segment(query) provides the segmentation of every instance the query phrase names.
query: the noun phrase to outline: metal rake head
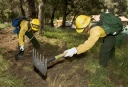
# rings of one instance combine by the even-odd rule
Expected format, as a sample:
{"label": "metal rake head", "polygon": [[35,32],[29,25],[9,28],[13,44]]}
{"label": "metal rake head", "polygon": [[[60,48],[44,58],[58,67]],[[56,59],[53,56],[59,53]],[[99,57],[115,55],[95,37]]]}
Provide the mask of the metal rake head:
{"label": "metal rake head", "polygon": [[45,58],[40,54],[34,49],[33,48],[32,57],[33,63],[36,68],[45,76],[47,72],[47,59],[43,59]]}

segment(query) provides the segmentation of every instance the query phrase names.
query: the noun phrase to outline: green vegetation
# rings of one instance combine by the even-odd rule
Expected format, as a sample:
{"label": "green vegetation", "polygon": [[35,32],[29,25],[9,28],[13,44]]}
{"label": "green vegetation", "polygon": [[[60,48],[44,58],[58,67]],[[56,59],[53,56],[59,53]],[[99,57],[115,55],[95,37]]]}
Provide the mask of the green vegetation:
{"label": "green vegetation", "polygon": [[73,29],[67,28],[69,29],[60,29],[62,28],[59,29],[55,28],[51,28],[48,26],[47,25],[44,31],[44,37],[58,39],[61,41],[66,41],[68,48],[70,48],[74,46],[76,46],[81,43],[83,43],[87,38],[87,34],[86,36],[83,34],[79,34],[78,36],[78,33]]}
{"label": "green vegetation", "polygon": [[[127,36],[124,38],[120,47],[116,47],[116,58],[110,61],[110,63],[107,69],[100,67],[98,63],[99,59],[95,56],[98,55],[100,45],[102,40],[99,40],[92,49],[91,49],[85,54],[83,54],[79,56],[74,56],[71,58],[67,58],[69,59],[65,60],[65,65],[70,64],[71,63],[66,61],[72,61],[75,65],[70,66],[70,68],[66,70],[64,70],[63,67],[64,65],[61,65],[56,66],[56,70],[61,69],[64,71],[57,71],[53,82],[50,75],[47,79],[48,83],[52,83],[49,85],[53,85],[50,87],[72,87],[70,86],[76,87],[80,87],[81,83],[82,85],[84,84],[89,86],[87,87],[115,87],[118,85],[120,85],[120,87],[128,87],[128,67],[127,69],[128,63],[127,57],[128,47]],[[81,44],[87,39],[88,35],[83,34],[79,34],[74,31],[76,30],[70,29],[63,29],[59,28],[57,29],[46,26],[44,30],[44,36],[40,36],[37,38],[42,38],[42,37],[50,39],[56,39],[58,42],[57,41],[56,45],[61,42],[65,42],[67,44],[67,48],[69,48],[77,46],[80,44]],[[18,78],[8,71],[9,67],[9,61],[7,61],[4,57],[0,51],[0,86],[3,87],[24,87],[25,81],[24,79],[18,79]],[[116,84],[112,81],[111,80],[109,75],[112,73],[115,76],[113,77],[119,80],[117,81],[121,83]],[[75,82],[74,82],[70,80],[71,78],[76,80],[76,84],[74,85]],[[76,72],[80,70],[82,72]],[[52,48],[52,46],[49,47],[51,48],[50,51]]]}
{"label": "green vegetation", "polygon": [[11,25],[8,23],[3,23],[5,24],[0,23],[0,29],[3,29],[9,27]]}
{"label": "green vegetation", "polygon": [[9,64],[7,60],[5,60],[5,59],[2,55],[0,51],[0,86],[3,87],[24,87],[23,83],[24,85],[24,81],[21,79],[19,79],[15,76],[10,73],[9,74],[8,68],[9,70]]}
{"label": "green vegetation", "polygon": [[[127,50],[128,46],[127,44],[128,44],[127,40],[128,38],[125,38],[128,36],[124,36],[124,38],[120,47],[116,47],[116,58],[112,60],[110,60],[110,65],[109,63],[108,69],[103,69],[105,68],[100,67],[98,63],[99,59],[95,59],[95,55],[94,54],[98,55],[99,50],[101,43],[102,40],[100,40],[96,43],[94,47],[88,51],[88,54],[92,55],[87,58],[86,56],[86,62],[84,66],[86,67],[86,68],[82,70],[84,71],[88,71],[89,73],[89,77],[88,75],[89,81],[89,87],[115,87],[113,83],[110,81],[109,76],[108,78],[109,73],[113,73],[116,77],[117,78],[118,78],[120,82],[126,82],[128,81],[128,77],[127,72],[128,74],[128,67],[127,69],[128,63],[127,56],[128,48]],[[66,41],[68,45],[67,44],[68,48],[69,48],[77,46],[82,43],[86,40],[88,36],[87,35],[79,34],[76,33],[75,30],[71,29],[54,29],[47,27],[46,28],[44,31],[44,36],[48,38],[60,39],[58,40],[62,41]],[[80,66],[74,65],[74,67],[78,67]],[[58,82],[61,82],[59,81],[57,81],[57,79],[55,79],[57,83]],[[60,79],[61,78],[61,74],[59,79],[58,77],[58,80]],[[124,85],[127,87],[128,85],[128,84]],[[76,57],[71,58],[73,59]],[[81,57],[84,58],[84,57],[85,56]],[[72,70],[75,71],[75,70],[76,69]],[[66,75],[67,77],[69,76],[67,75]],[[71,76],[70,74],[69,77]],[[76,61],[78,61],[77,59]],[[67,87],[66,85],[65,87]],[[77,69],[76,70],[77,72]],[[71,72],[70,73],[71,75]]]}

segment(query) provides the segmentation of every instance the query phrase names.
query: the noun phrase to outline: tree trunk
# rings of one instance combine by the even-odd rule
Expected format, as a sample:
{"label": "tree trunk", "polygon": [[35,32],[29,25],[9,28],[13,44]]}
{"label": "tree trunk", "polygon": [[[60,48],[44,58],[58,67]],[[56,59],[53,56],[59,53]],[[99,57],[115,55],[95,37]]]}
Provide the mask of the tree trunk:
{"label": "tree trunk", "polygon": [[24,1],[20,0],[20,7],[22,15],[25,16],[25,12],[23,8],[23,3],[22,2]]}
{"label": "tree trunk", "polygon": [[66,22],[66,18],[67,14],[66,16],[67,6],[67,1],[64,0],[64,5],[63,9],[64,7],[63,14],[63,18],[62,27],[65,28]]}
{"label": "tree trunk", "polygon": [[26,0],[26,6],[25,4],[26,8],[25,7],[26,11],[26,16],[29,17],[33,18],[37,18],[37,16],[36,11],[37,13],[35,6],[35,1],[33,0]]}
{"label": "tree trunk", "polygon": [[44,23],[45,25],[44,20],[45,20],[44,11],[44,0],[41,0],[39,4],[39,8],[38,19],[39,19],[41,24],[39,32],[39,35],[42,35],[43,33]]}
{"label": "tree trunk", "polygon": [[55,14],[56,8],[54,6],[51,19],[51,27],[54,27],[54,23],[53,22]]}

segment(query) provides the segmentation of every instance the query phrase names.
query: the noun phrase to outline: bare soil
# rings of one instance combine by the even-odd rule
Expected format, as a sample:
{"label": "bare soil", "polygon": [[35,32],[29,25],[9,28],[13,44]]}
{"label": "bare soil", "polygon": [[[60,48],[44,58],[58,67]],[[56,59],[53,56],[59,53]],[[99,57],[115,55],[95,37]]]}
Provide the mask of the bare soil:
{"label": "bare soil", "polygon": [[[2,55],[8,60],[10,64],[10,68],[9,70],[12,74],[16,76],[20,79],[24,79],[26,81],[25,84],[26,87],[55,87],[52,85],[56,82],[53,83],[52,81],[54,81],[56,77],[56,73],[58,73],[58,71],[56,67],[57,65],[64,64],[64,69],[60,70],[60,74],[65,72],[65,70],[70,70],[70,67],[68,66],[73,66],[73,63],[67,62],[65,64],[63,59],[56,61],[51,65],[53,66],[48,67],[47,75],[45,76],[42,75],[33,65],[32,57],[32,53],[33,47],[31,43],[28,44],[28,39],[26,38],[24,39],[27,39],[25,42],[27,46],[26,45],[25,51],[24,58],[23,60],[15,61],[15,60],[14,56],[17,50],[16,48],[17,48],[18,43],[17,39],[17,35],[14,35],[12,31],[13,30],[7,29],[1,29],[0,32],[0,47],[2,50]],[[48,43],[48,42],[53,43],[54,43],[54,39],[50,40],[47,41],[47,40],[43,38],[39,38],[40,43],[41,47],[41,48],[38,52],[42,54],[43,55],[48,58],[59,54],[61,53],[60,50],[65,50],[66,48],[66,46],[65,42],[60,42],[60,44],[51,46],[52,47],[46,46]],[[71,78],[73,77],[69,77],[69,80],[73,79]],[[76,73],[80,72],[82,71],[79,71]],[[48,81],[49,79],[50,77],[50,81]],[[74,86],[71,87],[75,87],[75,83]],[[83,87],[85,87],[84,85]],[[86,85],[86,82],[85,83]]]}
{"label": "bare soil", "polygon": [[[87,78],[88,72],[82,70],[83,66],[83,64],[85,59],[80,59],[79,61],[75,62],[68,61],[62,60],[58,62],[58,61],[52,66],[48,68],[47,75],[48,76],[43,76],[33,65],[32,56],[32,52],[33,46],[26,41],[27,45],[25,52],[24,58],[25,58],[24,60],[16,61],[15,60],[14,56],[16,52],[17,44],[17,36],[13,34],[12,30],[8,29],[1,29],[0,32],[0,46],[2,50],[2,53],[7,60],[8,60],[10,64],[10,68],[9,70],[12,74],[16,76],[20,79],[24,79],[26,81],[25,84],[26,87],[55,87],[54,84],[56,79],[58,78],[57,75],[58,74],[70,73],[71,72],[67,72],[71,69],[69,68],[74,66],[73,65],[79,64],[81,64],[81,68],[80,66],[77,72],[74,72],[73,76],[61,78],[60,81],[64,81],[66,79],[68,83],[74,83],[65,87],[87,87],[88,83],[88,76]],[[61,42],[57,45],[51,45],[51,47],[45,45],[48,43],[45,38],[41,37],[43,38],[39,38],[40,43],[41,47],[41,50],[39,50],[39,54],[40,53],[46,57],[48,58],[49,57],[54,56],[62,52],[62,50],[65,50],[66,48],[66,44],[65,42]],[[119,81],[112,75],[114,74],[110,74],[110,80],[114,83],[118,85],[119,84]],[[83,82],[79,83],[77,79],[81,79],[82,78],[86,78]],[[50,40],[47,41],[51,42],[49,41],[54,42],[54,39]],[[61,68],[61,70],[57,67],[61,67],[63,64],[63,68]],[[64,87],[60,85],[59,87]],[[120,86],[116,86],[118,87]],[[53,49],[50,49],[51,48]]]}

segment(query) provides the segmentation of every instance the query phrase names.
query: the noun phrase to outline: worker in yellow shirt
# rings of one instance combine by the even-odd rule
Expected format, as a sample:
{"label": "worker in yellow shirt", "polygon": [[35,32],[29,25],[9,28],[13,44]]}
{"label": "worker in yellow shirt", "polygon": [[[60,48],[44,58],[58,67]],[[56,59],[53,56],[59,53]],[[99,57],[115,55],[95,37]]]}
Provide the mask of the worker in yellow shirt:
{"label": "worker in yellow shirt", "polygon": [[34,35],[34,33],[38,31],[40,26],[40,21],[36,18],[32,19],[31,21],[25,20],[24,19],[20,22],[19,26],[16,26],[16,24],[18,24],[17,20],[15,20],[12,22],[12,26],[16,27],[15,28],[14,33],[17,33],[18,37],[18,44],[19,42],[18,46],[19,44],[18,49],[18,53],[15,54],[15,60],[24,59],[24,56],[23,58],[25,47],[24,38],[25,34],[30,40],[30,41],[36,49],[39,49],[40,48],[40,44],[39,43]]}
{"label": "worker in yellow shirt", "polygon": [[109,35],[111,34],[107,35],[107,34],[105,30],[105,29],[100,26],[96,25],[98,26],[91,27],[95,24],[91,23],[91,17],[84,15],[80,15],[76,18],[75,22],[76,26],[76,31],[79,33],[87,33],[87,32],[89,33],[89,37],[84,43],[79,45],[80,46],[74,47],[63,52],[67,52],[65,56],[63,57],[71,57],[75,54],[80,54],[87,51],[88,50],[94,46],[95,44],[99,39],[100,38],[104,38],[103,40],[103,44],[101,46],[99,54],[100,59],[99,64],[104,67],[107,67],[108,63],[110,58],[114,56],[115,51],[115,47],[116,43],[118,40],[120,41],[122,40],[117,39],[116,38],[114,35]]}

